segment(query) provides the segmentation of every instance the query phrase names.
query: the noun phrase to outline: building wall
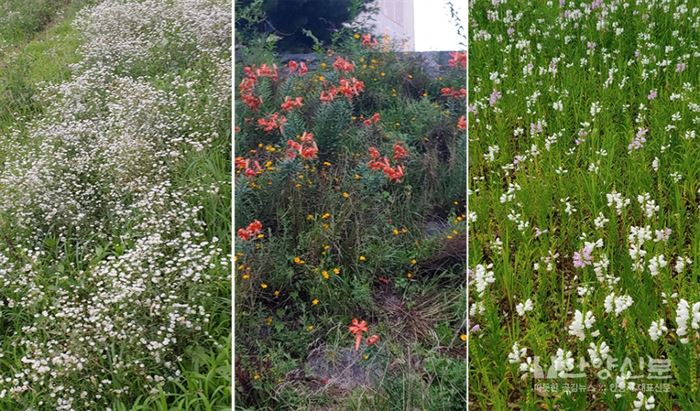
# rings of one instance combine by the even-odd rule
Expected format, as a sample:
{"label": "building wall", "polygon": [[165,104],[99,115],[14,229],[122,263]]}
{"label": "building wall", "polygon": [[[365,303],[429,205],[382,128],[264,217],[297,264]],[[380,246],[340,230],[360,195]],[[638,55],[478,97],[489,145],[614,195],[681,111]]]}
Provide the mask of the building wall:
{"label": "building wall", "polygon": [[405,40],[403,51],[412,51],[415,49],[414,30],[414,9],[413,0],[377,0],[376,3],[379,9],[378,14],[374,16],[376,27],[376,35],[382,35],[386,34],[395,40]]}

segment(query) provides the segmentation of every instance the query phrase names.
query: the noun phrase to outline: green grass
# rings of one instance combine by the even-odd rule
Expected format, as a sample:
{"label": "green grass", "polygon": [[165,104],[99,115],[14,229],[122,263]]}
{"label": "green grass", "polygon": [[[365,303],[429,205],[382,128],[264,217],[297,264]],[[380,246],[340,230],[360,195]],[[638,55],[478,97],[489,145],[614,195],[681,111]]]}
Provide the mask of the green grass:
{"label": "green grass", "polygon": [[[487,286],[482,297],[475,289],[475,277],[471,277],[470,304],[481,303],[485,312],[471,316],[470,323],[481,328],[469,336],[470,409],[631,409],[641,383],[655,382],[639,369],[638,358],[666,358],[671,360],[670,392],[648,391],[645,396],[654,395],[657,409],[694,409],[698,407],[698,338],[694,329],[688,344],[680,344],[675,319],[679,298],[694,304],[700,300],[698,281],[700,246],[698,187],[700,145],[689,133],[697,129],[700,68],[692,55],[700,42],[697,13],[673,16],[677,6],[697,7],[693,2],[674,1],[663,7],[646,2],[610,9],[608,4],[575,21],[563,19],[563,8],[557,5],[512,3],[494,6],[487,2],[476,2],[470,13],[470,102],[477,110],[470,117],[469,159],[470,211],[476,218],[469,230],[469,264],[473,271],[477,264],[493,264],[494,283]],[[577,366],[581,356],[590,362],[588,345],[605,341],[618,364],[610,367],[612,377],[604,381],[595,375],[601,368],[588,367],[583,378],[536,380],[517,369],[522,359],[513,364],[507,361],[514,342],[527,349],[525,357],[539,357],[545,372],[558,348],[571,351]],[[645,241],[644,271],[634,271],[628,242],[631,226],[649,226],[654,230],[672,229],[669,241]],[[610,265],[601,273],[620,278],[616,286],[597,280],[593,267],[574,268],[573,254],[600,238],[605,245],[592,251],[594,263],[607,256]],[[636,389],[621,393],[620,399],[608,386],[622,373],[620,366],[626,356],[633,361],[632,375],[640,375]],[[576,311],[591,311],[597,320],[581,341],[568,332]],[[618,316],[605,312],[604,300],[611,292],[632,297],[634,303]],[[607,195],[615,190],[632,201],[619,216],[608,204]],[[636,197],[647,192],[660,208],[652,217],[645,216]],[[561,383],[602,384],[595,392],[563,393]],[[652,321],[664,318],[669,331],[654,342],[647,333]],[[649,268],[650,258],[663,254],[669,265],[653,277]],[[638,129],[648,129],[645,146],[638,150],[627,150]],[[672,270],[679,255],[693,260],[680,275]],[[515,307],[531,298],[535,309],[519,317]],[[560,383],[559,391],[546,393],[535,388],[536,383]],[[513,200],[500,201],[510,184],[518,184]],[[517,23],[504,22],[507,11],[523,14]],[[559,254],[550,271],[544,259],[551,254]],[[495,89],[503,95],[492,107],[489,101]],[[597,26],[602,10],[608,10],[603,29]],[[610,221],[603,226],[594,224],[600,213]],[[544,125],[542,134],[530,130],[539,120]],[[595,101],[602,108],[594,118],[590,110]],[[589,294],[580,297],[577,287],[589,287]],[[517,213],[525,228],[508,218]],[[685,71],[676,72],[677,63],[687,64]],[[499,147],[490,161],[489,147]],[[553,105],[560,100],[564,107],[560,112]],[[648,98],[652,90],[658,90],[656,99]],[[605,85],[612,68],[612,84]],[[488,18],[497,9],[499,18]],[[657,157],[658,171],[651,167]],[[531,63],[532,74],[524,74]],[[668,66],[656,64],[668,59]],[[567,212],[567,201],[574,209]]]}

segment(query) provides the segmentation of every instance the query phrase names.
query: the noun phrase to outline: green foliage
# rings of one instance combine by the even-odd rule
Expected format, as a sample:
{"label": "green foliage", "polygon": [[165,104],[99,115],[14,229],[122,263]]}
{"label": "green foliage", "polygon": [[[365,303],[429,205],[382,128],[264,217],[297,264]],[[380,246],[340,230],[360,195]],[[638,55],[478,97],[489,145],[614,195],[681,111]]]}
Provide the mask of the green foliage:
{"label": "green foliage", "polygon": [[342,28],[343,23],[350,22],[361,12],[367,10],[371,0],[237,0],[236,5],[237,16],[236,30],[244,36],[256,30],[260,33],[273,33],[281,38],[277,44],[279,50],[292,51],[307,51],[311,49],[320,47],[320,43],[329,44],[334,33]]}
{"label": "green foliage", "polygon": [[[236,230],[244,230],[256,219],[265,227],[255,238],[236,241],[236,351],[241,375],[236,385],[237,405],[243,409],[265,409],[331,407],[350,409],[390,409],[394,408],[451,409],[463,407],[464,342],[454,336],[463,330],[465,302],[457,297],[464,294],[464,253],[449,248],[464,244],[466,136],[456,125],[466,109],[465,100],[441,97],[441,87],[464,88],[465,70],[445,68],[437,77],[427,75],[419,62],[403,60],[396,53],[362,46],[360,36],[348,33],[335,36],[333,53],[317,49],[317,62],[307,62],[309,73],[292,72],[258,43],[243,44],[236,68],[240,80],[236,92]],[[316,349],[337,360],[347,355],[362,364],[356,372],[376,372],[380,380],[367,387],[351,385],[338,396],[326,395],[333,387],[318,388],[319,378],[308,364]],[[382,342],[355,353],[347,326],[353,318],[365,319]],[[393,164],[404,166],[404,177],[391,181],[383,170],[371,170],[369,148],[374,147]],[[322,102],[320,97],[345,82],[364,82],[364,89]],[[310,132],[319,151],[305,158],[294,147]],[[332,67],[338,56],[352,62],[355,68],[345,73]],[[260,126],[275,115],[285,117],[284,125],[266,130]],[[415,369],[410,355],[434,362],[430,370]],[[281,108],[286,99],[303,98],[303,105],[286,111]],[[256,110],[242,101],[245,94],[264,99]],[[408,150],[408,158],[395,159],[395,144]],[[408,365],[399,369],[385,368],[390,361]],[[249,89],[244,87],[251,72],[257,73]],[[267,69],[277,67],[276,75],[261,69],[263,63]],[[436,386],[425,384],[423,378],[434,378]],[[377,113],[379,122],[364,124]],[[438,329],[443,337],[434,339]]]}

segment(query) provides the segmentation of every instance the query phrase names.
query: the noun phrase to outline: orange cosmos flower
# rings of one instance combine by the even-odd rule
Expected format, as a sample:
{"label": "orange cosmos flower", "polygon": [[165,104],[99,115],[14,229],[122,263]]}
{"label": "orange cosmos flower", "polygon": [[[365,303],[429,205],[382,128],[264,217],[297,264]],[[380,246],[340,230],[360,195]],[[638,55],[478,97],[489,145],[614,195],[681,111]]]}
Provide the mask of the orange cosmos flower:
{"label": "orange cosmos flower", "polygon": [[367,346],[371,346],[378,342],[380,338],[378,335],[372,335],[366,339],[366,342]]}

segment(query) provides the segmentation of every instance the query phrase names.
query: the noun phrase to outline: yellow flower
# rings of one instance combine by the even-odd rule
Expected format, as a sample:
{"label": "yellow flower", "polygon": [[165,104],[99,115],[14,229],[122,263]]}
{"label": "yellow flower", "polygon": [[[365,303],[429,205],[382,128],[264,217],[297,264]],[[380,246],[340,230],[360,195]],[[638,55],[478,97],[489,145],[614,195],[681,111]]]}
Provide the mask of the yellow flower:
{"label": "yellow flower", "polygon": [[314,327],[313,325],[308,325],[306,328],[308,332],[309,332],[313,331]]}
{"label": "yellow flower", "polygon": [[416,265],[417,261],[416,259],[411,259],[410,262],[411,265]]}
{"label": "yellow flower", "polygon": [[461,341],[466,342],[467,340],[467,335],[465,334],[461,334],[460,337]]}
{"label": "yellow flower", "polygon": [[366,257],[364,255],[360,255],[359,257],[359,261],[363,262],[366,261]]}
{"label": "yellow flower", "polygon": [[267,284],[263,282],[263,283],[260,284],[261,288],[265,289],[269,287],[268,286]]}
{"label": "yellow flower", "polygon": [[254,380],[259,380],[261,377],[259,373],[258,375],[257,371],[254,375]]}
{"label": "yellow flower", "polygon": [[332,163],[327,161],[325,161],[324,160],[323,165],[327,167],[332,165]]}
{"label": "yellow flower", "polygon": [[365,354],[364,353],[363,358],[364,360],[368,360],[369,359],[369,355]]}
{"label": "yellow flower", "polygon": [[250,275],[248,274],[244,274],[242,277],[243,280],[248,280],[250,277]]}
{"label": "yellow flower", "polygon": [[344,192],[343,191],[342,196],[347,199],[348,198],[350,197],[350,194],[346,192]]}
{"label": "yellow flower", "polygon": [[321,62],[323,63],[320,63],[320,67],[321,69],[325,69],[327,66],[325,62]]}
{"label": "yellow flower", "polygon": [[408,279],[411,279],[413,277],[413,273],[411,272],[407,272],[407,274],[406,275]]}
{"label": "yellow flower", "polygon": [[358,33],[356,33],[352,36],[356,39],[360,39],[360,34]]}
{"label": "yellow flower", "polygon": [[318,305],[319,301],[318,299],[313,299],[312,301],[312,305]]}
{"label": "yellow flower", "polygon": [[271,325],[273,321],[273,318],[270,316],[269,315],[266,319],[266,321],[267,325]]}
{"label": "yellow flower", "polygon": [[380,76],[383,77],[385,76],[385,73],[384,72],[380,72]]}
{"label": "yellow flower", "polygon": [[275,297],[279,297],[280,294],[280,290],[276,290],[275,289],[274,294]]}
{"label": "yellow flower", "polygon": [[333,269],[333,272],[337,275],[341,274],[340,273],[340,268],[337,267]]}
{"label": "yellow flower", "polygon": [[318,76],[318,81],[324,81],[325,79],[325,77],[321,75]]}
{"label": "yellow flower", "polygon": [[355,174],[354,177],[355,180],[360,180],[361,178],[361,176],[357,174]]}
{"label": "yellow flower", "polygon": [[311,214],[308,214],[306,218],[308,219],[306,220],[311,220],[315,217]]}
{"label": "yellow flower", "polygon": [[304,260],[297,256],[296,258],[295,256],[293,262],[299,265],[303,265],[305,262]]}
{"label": "yellow flower", "polygon": [[327,280],[328,280],[330,276],[329,275],[328,271],[324,270],[323,269],[322,274],[323,278]]}
{"label": "yellow flower", "polygon": [[325,213],[320,217],[323,219],[327,219],[331,217],[331,214],[329,213]]}
{"label": "yellow flower", "polygon": [[393,233],[396,237],[397,236],[400,234],[399,230],[395,228],[394,230],[393,228]]}

